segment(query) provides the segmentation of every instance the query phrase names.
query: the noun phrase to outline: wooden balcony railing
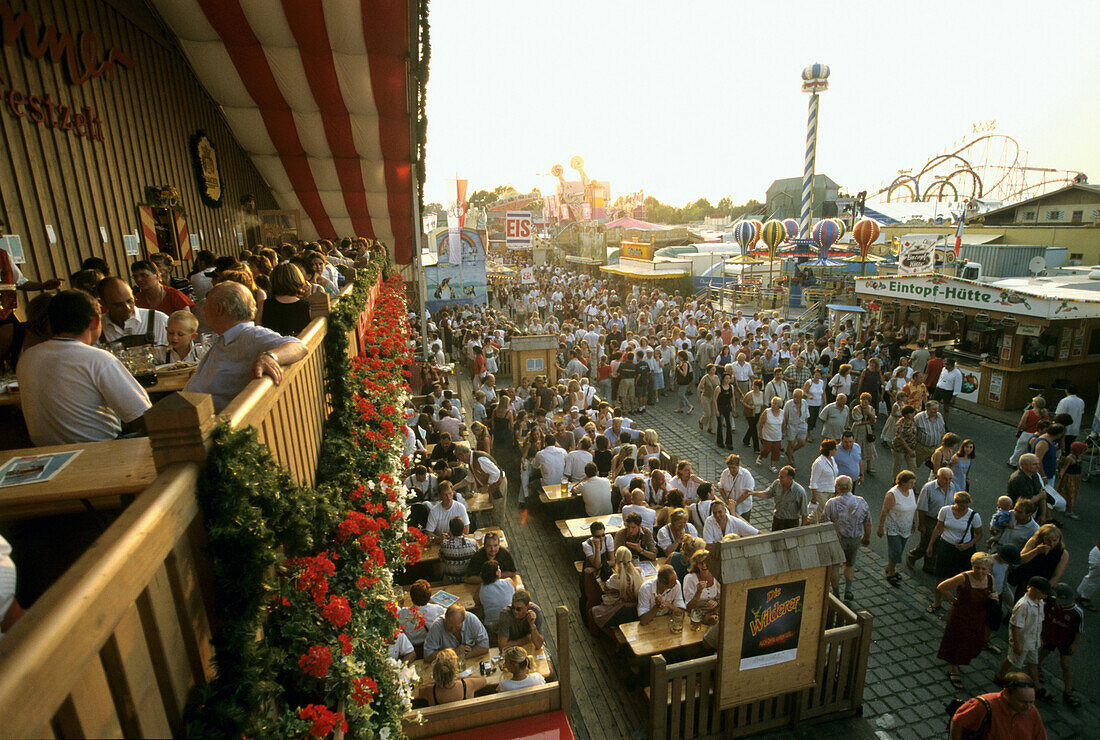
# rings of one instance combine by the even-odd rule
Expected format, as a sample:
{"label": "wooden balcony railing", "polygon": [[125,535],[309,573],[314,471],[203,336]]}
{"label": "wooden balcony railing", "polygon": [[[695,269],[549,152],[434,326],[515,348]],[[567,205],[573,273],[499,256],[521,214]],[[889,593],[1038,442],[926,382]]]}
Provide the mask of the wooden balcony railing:
{"label": "wooden balcony railing", "polygon": [[[213,597],[209,567],[204,550],[205,532],[195,492],[214,428],[220,418],[235,428],[253,426],[276,460],[302,485],[313,484],[328,408],[325,396],[325,337],[327,329],[327,300],[314,306],[318,315],[299,336],[309,349],[307,357],[286,369],[279,387],[266,378],[255,380],[216,418],[208,395],[176,393],[157,404],[145,416],[157,476],[61,578],[49,588],[0,641],[0,737],[164,737],[181,735],[184,707],[190,689],[214,676],[210,620]],[[347,346],[350,354],[360,351],[354,330]]]}

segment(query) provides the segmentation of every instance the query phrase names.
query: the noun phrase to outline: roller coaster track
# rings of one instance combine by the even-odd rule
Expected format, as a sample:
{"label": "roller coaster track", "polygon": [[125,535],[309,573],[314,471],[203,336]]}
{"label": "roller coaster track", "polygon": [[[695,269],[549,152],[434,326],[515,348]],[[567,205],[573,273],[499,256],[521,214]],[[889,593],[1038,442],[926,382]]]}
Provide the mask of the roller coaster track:
{"label": "roller coaster track", "polygon": [[[916,173],[901,173],[887,186],[874,193],[875,196],[885,194],[885,200],[921,201],[968,200],[975,198],[992,198],[1008,202],[1071,183],[1080,172],[1027,166],[1027,153],[1012,136],[991,133],[980,136],[950,152],[933,157]],[[1000,148],[999,161],[989,162],[990,152]],[[1029,173],[1042,173],[1038,182],[1029,179]],[[948,174],[938,174],[944,170],[954,166]]]}

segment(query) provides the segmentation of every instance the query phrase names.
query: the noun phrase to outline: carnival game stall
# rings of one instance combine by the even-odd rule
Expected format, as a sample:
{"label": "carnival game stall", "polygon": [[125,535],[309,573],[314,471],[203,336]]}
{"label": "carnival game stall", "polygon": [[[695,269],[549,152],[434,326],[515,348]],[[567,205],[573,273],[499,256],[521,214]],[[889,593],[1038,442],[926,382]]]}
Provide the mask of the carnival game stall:
{"label": "carnival game stall", "polygon": [[[910,321],[932,348],[942,348],[946,356],[954,357],[965,378],[962,399],[1001,409],[1023,408],[1032,396],[1064,387],[1069,382],[1076,383],[1085,397],[1095,401],[1097,378],[1100,374],[1100,271],[1093,271],[1094,278],[1071,274],[1042,278],[1015,278],[992,282],[979,282],[937,274],[925,274],[856,278],[856,294],[881,321],[900,326]],[[1056,402],[1060,395],[1053,393],[1047,400]]]}

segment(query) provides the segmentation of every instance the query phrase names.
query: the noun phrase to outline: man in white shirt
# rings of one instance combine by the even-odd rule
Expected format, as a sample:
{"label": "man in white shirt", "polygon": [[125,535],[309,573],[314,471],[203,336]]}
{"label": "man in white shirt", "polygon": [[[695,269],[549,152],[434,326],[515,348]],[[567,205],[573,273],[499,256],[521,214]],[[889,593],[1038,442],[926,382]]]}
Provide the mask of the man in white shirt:
{"label": "man in white shirt", "polygon": [[449,531],[449,524],[452,518],[460,518],[464,525],[463,534],[468,534],[470,521],[465,505],[455,500],[455,494],[449,481],[443,481],[439,483],[438,490],[441,499],[430,511],[425,529],[426,534],[433,536],[437,541],[441,541]]}
{"label": "man in white shirt", "polygon": [[613,489],[619,491],[620,495],[625,496],[628,491],[629,485],[634,478],[645,478],[640,472],[635,470],[635,462],[634,458],[627,458],[622,461],[622,467],[623,473],[614,480]]}
{"label": "man in white shirt", "polygon": [[1067,425],[1064,439],[1066,448],[1075,441],[1080,434],[1082,420],[1085,408],[1085,401],[1077,393],[1077,386],[1073,383],[1067,383],[1065,390],[1066,396],[1060,400],[1056,408],[1055,415],[1066,413],[1072,418],[1071,423]]}
{"label": "man in white shirt", "polygon": [[952,357],[945,360],[944,367],[939,376],[933,398],[941,403],[941,410],[945,420],[954,401],[962,392],[963,376]]}
{"label": "man in white shirt", "polygon": [[719,543],[727,534],[734,534],[741,537],[759,534],[759,530],[738,517],[730,516],[726,506],[723,502],[717,501],[711,506],[711,512],[704,525],[703,538],[707,544]]}
{"label": "man in white shirt", "polygon": [[636,488],[630,494],[630,503],[622,507],[622,513],[624,518],[631,513],[636,513],[641,517],[643,526],[652,531],[655,529],[657,513],[654,509],[649,508],[645,503],[645,497],[644,490],[640,488]]}
{"label": "man in white shirt", "polygon": [[611,483],[605,478],[598,475],[598,469],[594,462],[588,462],[584,468],[585,478],[574,486],[571,491],[572,495],[580,495],[585,504],[586,516],[608,515],[613,513]]}
{"label": "man in white shirt", "polygon": [[17,371],[22,397],[22,407],[29,435],[36,446],[112,440],[119,436],[125,424],[137,421],[151,405],[147,394],[117,358],[94,345],[100,334],[102,320],[94,298],[80,291],[63,291],[52,298],[47,310],[52,334],[52,339],[26,350],[19,360]]}
{"label": "man in white shirt", "polygon": [[565,473],[571,481],[575,482],[585,478],[585,474],[587,464],[591,463],[593,459],[591,451],[591,440],[587,437],[582,437],[578,448],[567,453],[565,469]]}
{"label": "man in white shirt", "polygon": [[639,591],[637,611],[641,625],[647,625],[656,617],[672,613],[683,613],[686,608],[682,590],[673,567],[669,565],[663,565],[658,570],[657,577],[644,583]]}
{"label": "man in white shirt", "polygon": [[104,343],[111,344],[130,336],[144,338],[144,341],[134,340],[141,344],[148,344],[159,346],[167,346],[167,317],[164,313],[150,309],[137,308],[131,288],[126,282],[116,277],[108,277],[101,281],[97,288],[99,298],[106,310],[102,323],[102,336]]}
{"label": "man in white shirt", "polygon": [[[720,497],[730,504],[739,500],[744,492],[753,490],[755,483],[751,472],[741,466],[739,454],[732,454],[727,457],[727,467],[722,473],[718,487]],[[752,510],[752,497],[750,496],[735,505],[735,511],[738,516],[747,519],[747,514]]]}
{"label": "man in white shirt", "polygon": [[540,468],[542,482],[546,485],[553,485],[561,482],[565,475],[567,453],[558,443],[554,435],[549,435],[546,446],[535,455],[534,461],[536,466]]}

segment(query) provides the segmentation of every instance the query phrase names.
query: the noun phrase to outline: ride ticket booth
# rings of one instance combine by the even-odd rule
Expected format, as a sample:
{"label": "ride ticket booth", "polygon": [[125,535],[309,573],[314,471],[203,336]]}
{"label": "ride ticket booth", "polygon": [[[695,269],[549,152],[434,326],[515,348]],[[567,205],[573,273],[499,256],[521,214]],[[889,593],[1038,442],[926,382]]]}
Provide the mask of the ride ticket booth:
{"label": "ride ticket booth", "polygon": [[945,357],[953,357],[964,376],[962,400],[1002,409],[1023,409],[1033,396],[1045,394],[1051,409],[1062,396],[1061,391],[1069,381],[1075,383],[1089,407],[1097,401],[1097,379],[1100,375],[1100,270],[1094,280],[1081,273],[1037,278],[1014,278],[985,283],[939,274],[856,278],[856,295],[883,321],[898,326],[911,321],[931,348],[943,350]]}

